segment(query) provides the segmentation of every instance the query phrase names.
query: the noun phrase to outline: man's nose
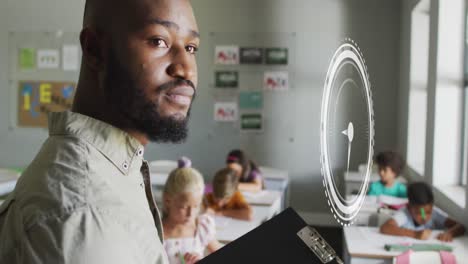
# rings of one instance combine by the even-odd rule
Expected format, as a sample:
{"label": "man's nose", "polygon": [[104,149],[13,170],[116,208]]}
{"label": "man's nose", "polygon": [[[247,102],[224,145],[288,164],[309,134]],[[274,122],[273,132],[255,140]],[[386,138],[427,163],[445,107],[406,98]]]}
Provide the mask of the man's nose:
{"label": "man's nose", "polygon": [[167,69],[167,73],[172,77],[177,78],[193,81],[196,76],[197,72],[197,68],[195,59],[193,54],[191,54],[184,49],[178,48],[173,51],[172,60],[170,64]]}

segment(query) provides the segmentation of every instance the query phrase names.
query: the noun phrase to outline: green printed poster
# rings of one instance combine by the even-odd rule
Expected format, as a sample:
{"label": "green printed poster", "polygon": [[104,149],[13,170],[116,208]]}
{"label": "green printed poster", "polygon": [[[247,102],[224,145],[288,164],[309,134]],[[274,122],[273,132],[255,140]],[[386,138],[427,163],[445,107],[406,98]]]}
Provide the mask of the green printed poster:
{"label": "green printed poster", "polygon": [[239,108],[242,109],[262,109],[263,105],[263,93],[259,91],[241,91],[239,95]]}
{"label": "green printed poster", "polygon": [[238,72],[236,71],[216,71],[215,74],[215,86],[218,88],[237,88],[238,86]]}
{"label": "green printed poster", "polygon": [[35,49],[31,48],[21,48],[19,51],[19,66],[21,70],[30,70],[35,68],[35,60],[36,62],[35,53]]}
{"label": "green printed poster", "polygon": [[287,65],[288,63],[288,49],[286,48],[268,48],[266,49],[266,53],[265,60],[266,64],[275,65]]}
{"label": "green printed poster", "polygon": [[262,115],[259,113],[251,113],[249,114],[242,114],[241,117],[241,130],[246,131],[261,131],[262,129]]}

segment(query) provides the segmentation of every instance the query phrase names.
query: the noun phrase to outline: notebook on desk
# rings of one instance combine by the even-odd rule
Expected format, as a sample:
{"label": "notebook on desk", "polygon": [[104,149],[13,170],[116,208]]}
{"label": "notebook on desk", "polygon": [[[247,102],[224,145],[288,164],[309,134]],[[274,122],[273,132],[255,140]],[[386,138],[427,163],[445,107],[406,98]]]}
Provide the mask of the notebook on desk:
{"label": "notebook on desk", "polygon": [[332,260],[327,263],[338,263],[331,258],[335,252],[330,248],[323,245],[323,241],[321,237],[312,237],[308,242],[313,241],[313,245],[304,241],[298,233],[303,234],[309,234],[299,232],[309,228],[307,224],[291,207],[284,211],[243,236],[203,259],[198,263],[205,264],[215,264],[224,263],[222,264],[239,263],[245,264],[252,263],[290,263],[299,264],[324,263],[317,256],[314,251],[322,252],[322,257]]}

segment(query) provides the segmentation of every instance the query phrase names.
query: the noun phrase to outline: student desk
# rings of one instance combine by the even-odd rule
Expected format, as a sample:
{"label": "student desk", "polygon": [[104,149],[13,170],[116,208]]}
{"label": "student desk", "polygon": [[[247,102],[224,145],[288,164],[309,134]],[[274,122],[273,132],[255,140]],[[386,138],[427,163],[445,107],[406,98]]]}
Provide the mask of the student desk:
{"label": "student desk", "polygon": [[243,195],[248,203],[251,205],[256,206],[268,207],[269,209],[267,218],[269,219],[278,214],[282,211],[282,198],[283,194],[279,191],[265,190],[256,193],[248,192],[243,192]]}
{"label": "student desk", "polygon": [[215,216],[216,230],[216,238],[222,243],[228,243],[238,238],[254,229],[264,222],[270,219],[271,206],[252,206],[253,212],[253,221],[247,221],[230,218],[221,216]]}
{"label": "student desk", "polygon": [[442,242],[434,238],[442,231],[433,231],[430,240],[419,240],[406,237],[402,237],[385,235],[380,233],[378,228],[372,227],[353,227],[344,227],[344,259],[345,263],[355,264],[357,263],[361,264],[372,263],[392,263],[394,257],[403,253],[404,252],[387,251],[383,248],[385,244],[393,244],[409,242],[416,243],[443,243],[454,247],[454,251],[452,253],[457,257],[457,263],[465,263],[468,258],[468,236],[459,237],[455,238],[453,242]]}
{"label": "student desk", "polygon": [[[361,226],[378,226],[379,217],[384,219],[384,213],[386,218],[390,218],[397,211],[389,209],[382,208],[382,204],[391,205],[399,205],[408,203],[406,198],[400,198],[384,195],[379,196],[366,196],[358,214],[355,219],[354,225]],[[350,200],[356,197],[355,195],[347,195],[347,199]]]}
{"label": "student desk", "polygon": [[[287,171],[285,171],[267,167],[260,167],[265,184],[265,190],[272,191],[276,191],[280,193],[280,209],[278,212],[288,207],[289,203],[289,177]],[[155,197],[159,198],[161,195],[158,190],[162,189],[168,177],[169,171],[161,170],[156,170],[150,166],[150,173],[151,183],[153,186],[153,192],[155,192]]]}
{"label": "student desk", "polygon": [[0,167],[0,196],[6,195],[7,194],[11,192],[15,187],[17,181],[20,175],[21,174],[17,172],[12,170],[6,169],[1,169]]}
{"label": "student desk", "polygon": [[150,172],[150,174],[151,184],[154,186],[164,186],[169,174],[168,173],[158,172]]}
{"label": "student desk", "polygon": [[[344,172],[345,192],[345,194],[348,195],[357,194],[362,184],[363,180],[363,172],[355,171]],[[378,173],[372,172],[370,176],[369,183],[371,183],[380,179]]]}
{"label": "student desk", "polygon": [[281,208],[284,209],[289,206],[289,198],[290,192],[289,188],[290,184],[289,179],[289,175],[287,171],[273,168],[269,167],[261,166],[259,168],[263,177],[266,190],[275,190],[281,192],[282,195],[281,200]]}

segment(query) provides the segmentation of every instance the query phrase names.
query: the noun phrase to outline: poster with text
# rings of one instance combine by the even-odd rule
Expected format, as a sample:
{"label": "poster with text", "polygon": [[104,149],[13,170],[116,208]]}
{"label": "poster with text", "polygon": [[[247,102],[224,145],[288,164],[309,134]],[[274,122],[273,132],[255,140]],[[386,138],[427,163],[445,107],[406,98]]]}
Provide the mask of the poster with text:
{"label": "poster with text", "polygon": [[287,65],[288,63],[288,49],[286,48],[267,48],[265,52],[266,53],[265,58],[265,63],[271,65]]}
{"label": "poster with text", "polygon": [[22,70],[31,70],[35,69],[36,63],[36,59],[35,55],[36,53],[35,49],[31,48],[21,48],[19,51],[19,68]]}
{"label": "poster with text", "polygon": [[215,121],[222,122],[233,122],[237,120],[238,116],[238,108],[236,103],[234,102],[216,102],[214,108],[214,117]]}
{"label": "poster with text", "polygon": [[19,83],[18,104],[18,126],[25,127],[39,127],[48,128],[48,113],[69,110],[71,107],[76,86],[76,84],[71,82],[49,82],[45,81],[41,82],[28,82],[24,81]]}
{"label": "poster with text", "polygon": [[240,49],[240,63],[243,64],[262,64],[263,60],[263,50],[262,48],[248,47],[243,47],[241,48]]}
{"label": "poster with text", "polygon": [[263,93],[260,91],[241,91],[239,94],[239,108],[242,109],[262,109],[263,105]]}
{"label": "poster with text", "polygon": [[79,68],[80,58],[79,51],[79,47],[76,45],[64,45],[62,48],[62,67],[64,71],[77,71]]}
{"label": "poster with text", "polygon": [[237,46],[216,46],[215,49],[215,64],[232,65],[239,64],[239,47]]}
{"label": "poster with text", "polygon": [[255,131],[257,132],[262,131],[263,127],[262,122],[262,114],[260,113],[244,113],[246,114],[241,114],[241,130],[244,131]]}
{"label": "poster with text", "polygon": [[238,86],[239,79],[238,72],[236,71],[216,71],[215,74],[215,87],[218,88],[237,88]]}
{"label": "poster with text", "polygon": [[50,49],[44,50],[46,49],[42,50],[38,50],[37,55],[37,65],[38,69],[55,69],[59,68],[60,57],[59,56],[59,51],[57,50]]}
{"label": "poster with text", "polygon": [[270,72],[265,72],[264,75],[264,85],[263,85],[265,90],[276,91],[285,91],[289,89],[289,79],[288,72],[282,71],[274,71]]}

